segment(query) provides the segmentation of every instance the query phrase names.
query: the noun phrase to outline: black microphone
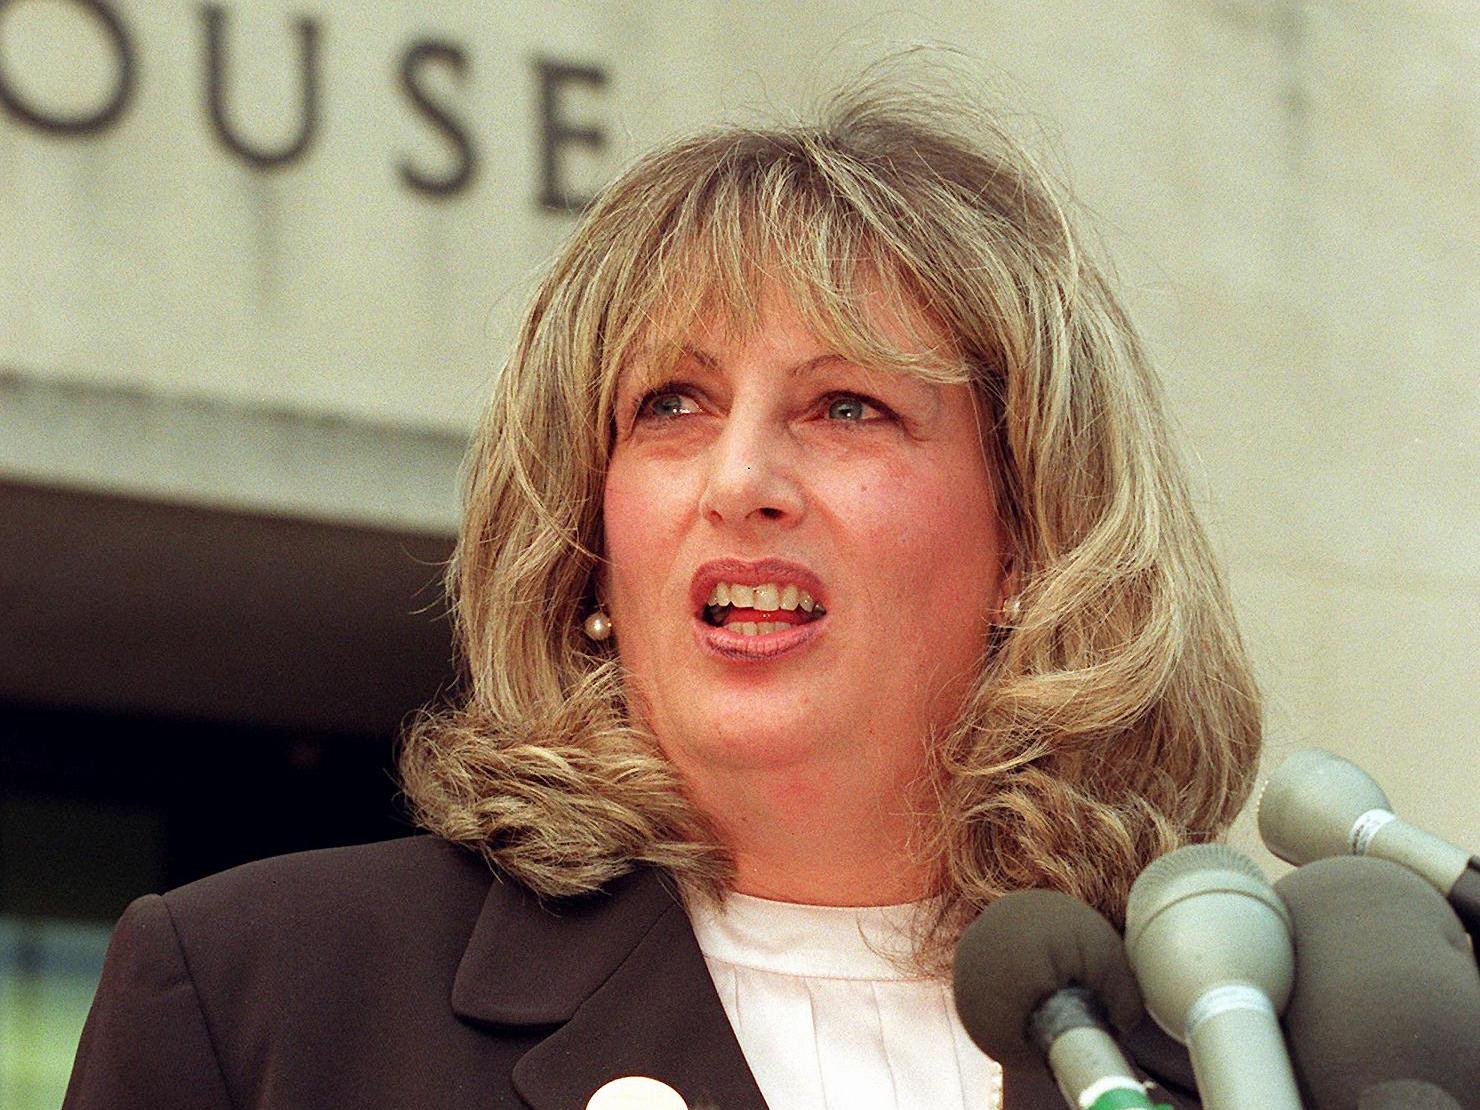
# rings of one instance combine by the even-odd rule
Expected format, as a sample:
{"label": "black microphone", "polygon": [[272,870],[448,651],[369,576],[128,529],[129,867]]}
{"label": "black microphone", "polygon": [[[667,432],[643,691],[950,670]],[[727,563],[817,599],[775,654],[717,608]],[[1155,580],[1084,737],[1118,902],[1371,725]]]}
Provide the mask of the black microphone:
{"label": "black microphone", "polygon": [[1384,792],[1364,771],[1347,760],[1319,748],[1295,752],[1272,775],[1262,790],[1258,805],[1258,828],[1265,844],[1277,857],[1297,865],[1337,855],[1366,855],[1403,865],[1421,876],[1446,897],[1470,934],[1480,938],[1480,863],[1466,851],[1396,817]]}
{"label": "black microphone", "polygon": [[1155,1107],[1109,1030],[1129,1031],[1142,1017],[1142,1003],[1117,930],[1096,910],[1067,894],[1045,889],[1009,893],[990,903],[957,943],[954,966],[954,991],[958,1014],[969,1036],[987,1054],[1006,1067],[1036,1066],[1045,1059],[1068,1104],[1078,1110],[1106,1110],[1110,1107],[1147,1108]]}
{"label": "black microphone", "polygon": [[1461,1104],[1439,1088],[1420,1081],[1399,1080],[1381,1084],[1363,1091],[1356,1104],[1356,1110],[1466,1110]]}
{"label": "black microphone", "polygon": [[1405,1081],[1433,1086],[1473,1107],[1480,1096],[1480,978],[1465,931],[1445,900],[1427,883],[1408,869],[1382,860],[1349,856],[1319,860],[1284,876],[1275,884],[1295,923],[1296,981],[1283,1019],[1301,1083],[1317,1110],[1353,1110],[1361,1106],[1396,1105]]}
{"label": "black microphone", "polygon": [[1287,910],[1255,863],[1222,843],[1187,846],[1154,860],[1133,883],[1127,904],[1126,953],[1139,982],[1148,1012],[1172,1037],[1188,1046],[1200,1097],[1206,1110],[1301,1110],[1297,1085],[1277,1018],[1292,988],[1294,969],[1292,926]]}

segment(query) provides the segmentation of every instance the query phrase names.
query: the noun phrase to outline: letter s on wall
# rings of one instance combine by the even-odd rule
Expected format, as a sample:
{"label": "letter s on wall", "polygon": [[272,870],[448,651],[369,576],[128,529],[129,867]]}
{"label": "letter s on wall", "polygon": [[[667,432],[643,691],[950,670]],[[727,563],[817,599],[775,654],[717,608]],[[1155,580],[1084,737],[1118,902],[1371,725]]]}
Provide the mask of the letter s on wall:
{"label": "letter s on wall", "polygon": [[427,63],[440,63],[449,67],[460,81],[466,74],[467,60],[462,48],[445,42],[422,40],[412,44],[403,55],[399,72],[401,88],[419,111],[455,150],[458,159],[450,172],[440,177],[429,176],[404,159],[398,165],[399,174],[406,184],[417,191],[436,197],[449,197],[465,189],[473,178],[477,160],[470,138],[461,123],[428,95],[418,82],[418,76]]}

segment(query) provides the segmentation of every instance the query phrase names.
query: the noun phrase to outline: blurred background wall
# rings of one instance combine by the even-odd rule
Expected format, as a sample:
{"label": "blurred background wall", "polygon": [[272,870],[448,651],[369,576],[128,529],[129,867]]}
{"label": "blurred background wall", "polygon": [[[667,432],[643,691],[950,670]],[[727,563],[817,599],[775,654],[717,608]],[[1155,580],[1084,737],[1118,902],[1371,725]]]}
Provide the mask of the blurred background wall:
{"label": "blurred background wall", "polygon": [[792,117],[872,60],[915,43],[946,44],[1083,201],[1163,371],[1173,412],[1267,692],[1270,760],[1311,743],[1343,752],[1379,777],[1399,811],[1460,844],[1480,848],[1477,662],[1480,657],[1480,359],[1480,10],[1469,0],[977,0],[955,3],[394,3],[389,0],[0,1],[0,1106],[57,1103],[111,922],[128,899],[258,855],[405,832],[394,798],[392,744],[403,719],[455,680],[437,580],[457,516],[456,470],[464,441],[533,279],[597,186],[655,140],[719,119]]}

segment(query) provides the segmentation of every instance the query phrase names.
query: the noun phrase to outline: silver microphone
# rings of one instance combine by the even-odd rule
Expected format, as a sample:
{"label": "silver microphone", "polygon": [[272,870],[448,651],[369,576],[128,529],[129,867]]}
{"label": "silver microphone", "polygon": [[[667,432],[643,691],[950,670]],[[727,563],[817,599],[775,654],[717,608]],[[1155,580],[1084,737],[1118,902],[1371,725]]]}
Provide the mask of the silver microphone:
{"label": "silver microphone", "polygon": [[1370,856],[1403,866],[1419,875],[1446,897],[1472,936],[1480,935],[1480,866],[1467,852],[1395,816],[1384,792],[1373,779],[1353,763],[1320,748],[1296,752],[1277,768],[1260,793],[1257,820],[1261,837],[1272,854],[1298,866],[1320,859],[1345,855]]}
{"label": "silver microphone", "polygon": [[1255,863],[1224,844],[1188,845],[1155,861],[1133,883],[1127,907],[1126,952],[1139,982],[1148,1013],[1174,1038],[1188,1046],[1199,1092],[1206,1110],[1302,1110],[1292,1066],[1280,1029],[1279,1016],[1291,995],[1294,973],[1293,928],[1287,909]]}

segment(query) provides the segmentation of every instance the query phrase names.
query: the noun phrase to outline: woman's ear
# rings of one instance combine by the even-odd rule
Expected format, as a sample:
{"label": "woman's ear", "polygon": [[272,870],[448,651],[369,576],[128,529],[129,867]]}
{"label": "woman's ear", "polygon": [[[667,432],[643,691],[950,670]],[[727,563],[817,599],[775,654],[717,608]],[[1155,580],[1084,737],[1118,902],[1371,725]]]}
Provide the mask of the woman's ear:
{"label": "woman's ear", "polygon": [[1002,567],[999,579],[997,605],[998,623],[1015,623],[1018,606],[1018,597],[1021,586],[1020,577],[1018,573],[1018,560],[1012,553],[1004,552],[1002,559]]}
{"label": "woman's ear", "polygon": [[608,611],[608,603],[611,595],[610,586],[610,564],[603,553],[598,559],[593,572],[593,583],[594,599],[596,607],[604,611]]}

